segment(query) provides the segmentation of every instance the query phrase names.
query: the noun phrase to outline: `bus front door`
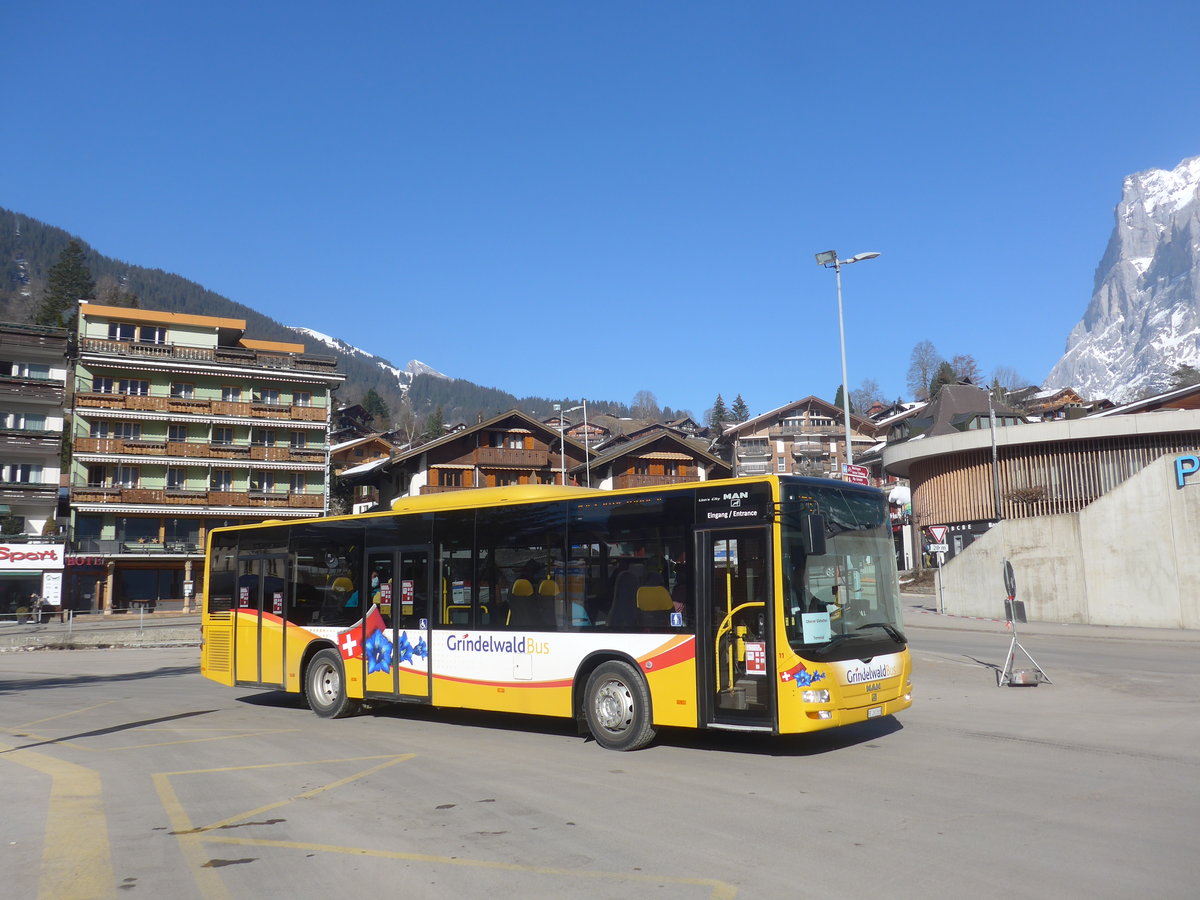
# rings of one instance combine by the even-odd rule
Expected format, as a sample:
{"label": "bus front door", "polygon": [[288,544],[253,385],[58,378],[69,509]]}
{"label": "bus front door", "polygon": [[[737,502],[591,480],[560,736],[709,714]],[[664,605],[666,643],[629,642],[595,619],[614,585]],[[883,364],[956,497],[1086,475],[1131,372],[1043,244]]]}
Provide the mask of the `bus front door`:
{"label": "bus front door", "polygon": [[[377,695],[388,693],[405,700],[426,701],[430,698],[429,633],[430,574],[429,569],[431,554],[426,546],[372,551],[367,558],[372,604],[378,609],[384,623],[384,636],[391,640],[390,652],[376,652],[379,648],[369,647],[366,683],[369,693]],[[380,640],[368,634],[367,641]]]}
{"label": "bus front door", "polygon": [[768,533],[764,528],[703,532],[699,533],[700,583],[697,591],[701,673],[707,685],[702,692],[706,707],[706,722],[710,727],[771,732],[776,726],[771,630],[772,607]]}
{"label": "bus front door", "polygon": [[235,682],[284,686],[284,661],[286,657],[284,619],[287,556],[259,556],[239,558],[235,604],[236,609],[235,656]]}

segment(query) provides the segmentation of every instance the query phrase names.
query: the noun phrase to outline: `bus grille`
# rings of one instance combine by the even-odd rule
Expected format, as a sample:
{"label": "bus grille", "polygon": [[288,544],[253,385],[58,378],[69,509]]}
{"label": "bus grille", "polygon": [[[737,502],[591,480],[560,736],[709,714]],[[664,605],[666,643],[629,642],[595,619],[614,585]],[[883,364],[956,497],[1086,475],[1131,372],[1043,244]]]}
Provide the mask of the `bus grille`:
{"label": "bus grille", "polygon": [[207,668],[211,671],[227,672],[231,670],[231,633],[224,631],[217,631],[209,630],[204,644],[207,660]]}

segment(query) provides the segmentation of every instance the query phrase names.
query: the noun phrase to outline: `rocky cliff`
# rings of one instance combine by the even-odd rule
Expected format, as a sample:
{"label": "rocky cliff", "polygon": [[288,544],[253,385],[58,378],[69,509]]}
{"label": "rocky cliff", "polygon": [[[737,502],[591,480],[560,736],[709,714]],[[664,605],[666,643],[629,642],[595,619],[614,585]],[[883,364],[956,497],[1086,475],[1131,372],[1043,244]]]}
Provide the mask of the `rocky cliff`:
{"label": "rocky cliff", "polygon": [[1115,226],[1104,255],[1096,271],[1095,289],[1085,315],[1068,336],[1066,351],[1045,380],[1044,387],[1075,387],[1084,397],[1127,401],[1168,387],[1177,368],[1185,364],[1200,368],[1200,156],[1183,161],[1172,171],[1153,169],[1126,177],[1115,215]]}

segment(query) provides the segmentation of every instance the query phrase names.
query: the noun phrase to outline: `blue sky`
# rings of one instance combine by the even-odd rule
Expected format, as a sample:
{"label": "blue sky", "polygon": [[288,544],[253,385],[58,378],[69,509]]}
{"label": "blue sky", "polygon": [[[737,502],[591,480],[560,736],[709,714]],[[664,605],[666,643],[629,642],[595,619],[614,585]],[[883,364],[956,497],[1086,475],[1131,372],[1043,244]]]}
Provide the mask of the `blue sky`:
{"label": "blue sky", "polygon": [[759,413],[812,393],[832,400],[841,376],[834,274],[814,263],[817,251],[879,251],[881,257],[842,270],[850,386],[873,378],[889,398],[903,396],[913,345],[929,339],[944,357],[971,353],[985,373],[1006,365],[1037,384],[1055,363],[1088,302],[1125,175],[1200,154],[1200,24],[1192,0],[1068,3],[551,2],[209,3],[43,2],[24,4],[7,22],[8,129],[0,148],[0,205],[78,234],[103,254],[180,274],[283,322],[328,333],[401,364],[415,357],[447,374],[515,393],[629,402],[647,389],[664,405],[702,415],[719,392]]}

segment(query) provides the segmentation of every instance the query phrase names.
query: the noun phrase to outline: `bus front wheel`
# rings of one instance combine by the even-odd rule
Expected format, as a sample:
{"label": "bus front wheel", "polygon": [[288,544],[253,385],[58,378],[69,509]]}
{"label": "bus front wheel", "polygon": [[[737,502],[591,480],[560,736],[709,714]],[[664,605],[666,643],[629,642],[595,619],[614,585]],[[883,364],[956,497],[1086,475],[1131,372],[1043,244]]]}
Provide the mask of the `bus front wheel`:
{"label": "bus front wheel", "polygon": [[305,679],[305,696],[310,709],[319,716],[327,718],[340,718],[351,714],[357,709],[357,702],[349,699],[346,694],[344,670],[341,655],[334,649],[325,649],[320,651],[312,658],[307,669]]}
{"label": "bus front wheel", "polygon": [[649,744],[656,734],[651,722],[651,707],[649,690],[642,676],[633,666],[621,661],[608,661],[597,667],[588,679],[585,691],[585,712],[590,732],[601,747],[612,750],[627,751],[639,749]]}

